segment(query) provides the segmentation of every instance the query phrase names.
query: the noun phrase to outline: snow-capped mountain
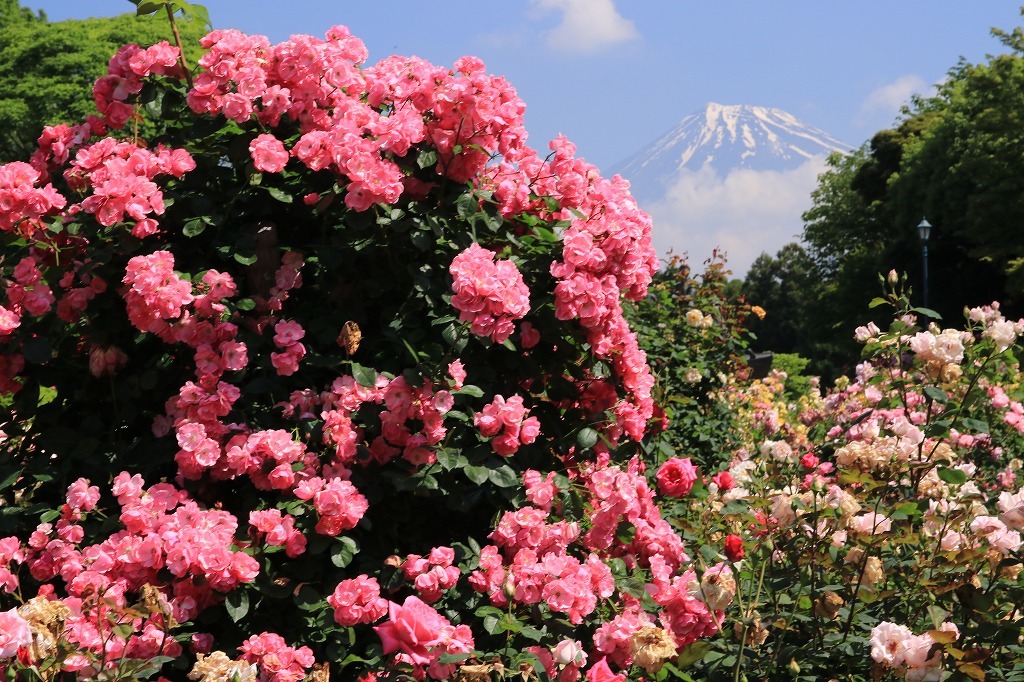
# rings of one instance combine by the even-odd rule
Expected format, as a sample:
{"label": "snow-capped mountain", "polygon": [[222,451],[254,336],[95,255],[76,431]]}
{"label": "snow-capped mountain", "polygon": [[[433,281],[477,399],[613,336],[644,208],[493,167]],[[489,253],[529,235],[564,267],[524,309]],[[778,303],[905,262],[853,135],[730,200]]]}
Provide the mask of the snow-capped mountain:
{"label": "snow-capped mountain", "polygon": [[791,114],[779,109],[758,106],[709,103],[701,110],[684,117],[678,124],[655,141],[612,169],[631,181],[633,193],[641,204],[661,199],[682,171],[713,170],[720,178],[737,169],[759,171],[789,171],[811,159],[822,157],[833,151],[849,151],[851,147],[826,133],[801,121]]}

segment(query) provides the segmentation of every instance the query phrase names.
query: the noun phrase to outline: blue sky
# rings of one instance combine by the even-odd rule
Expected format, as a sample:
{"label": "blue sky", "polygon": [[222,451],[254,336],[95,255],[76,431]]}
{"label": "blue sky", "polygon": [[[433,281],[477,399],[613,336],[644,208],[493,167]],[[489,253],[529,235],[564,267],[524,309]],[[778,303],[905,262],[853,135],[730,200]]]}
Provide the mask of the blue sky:
{"label": "blue sky", "polygon": [[[1004,49],[989,32],[992,27],[1011,29],[1022,22],[1018,3],[993,0],[864,0],[841,2],[821,0],[504,0],[416,0],[245,0],[206,0],[214,26],[264,34],[276,43],[297,32],[322,36],[330,25],[345,24],[368,45],[371,63],[390,54],[413,54],[445,66],[466,53],[482,57],[491,72],[506,76],[527,104],[527,126],[532,146],[542,149],[555,134],[564,133],[577,144],[580,155],[606,170],[649,143],[684,116],[711,101],[727,104],[753,104],[780,108],[856,147],[892,122],[912,92],[925,92],[963,57],[974,63]],[[45,10],[51,20],[110,15],[134,10],[127,0],[21,0],[25,6]],[[799,231],[799,213],[810,204],[804,199],[800,207],[790,206],[797,223],[769,215],[775,234],[762,245],[736,238],[730,256],[740,248],[734,269],[742,271],[760,248],[771,252]],[[661,243],[705,256],[710,243],[687,243],[686,233],[716,232],[706,225],[664,229]],[[738,202],[751,188],[742,182],[731,194],[720,186],[716,201]],[[740,226],[719,226],[718,231],[743,231]],[[700,210],[715,214],[714,205]],[[805,170],[803,182],[815,174]]]}

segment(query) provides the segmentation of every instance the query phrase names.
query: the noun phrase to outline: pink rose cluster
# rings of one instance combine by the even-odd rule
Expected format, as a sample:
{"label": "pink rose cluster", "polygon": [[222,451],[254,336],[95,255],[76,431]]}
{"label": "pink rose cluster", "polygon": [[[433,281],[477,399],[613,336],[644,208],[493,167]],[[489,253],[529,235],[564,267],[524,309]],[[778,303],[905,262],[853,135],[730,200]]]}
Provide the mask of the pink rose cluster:
{"label": "pink rose cluster", "polygon": [[266,544],[270,546],[284,547],[287,557],[294,558],[305,552],[307,543],[304,535],[295,528],[295,518],[288,514],[283,514],[278,508],[259,511],[252,511],[249,515],[249,522],[252,527],[263,539]]}
{"label": "pink rose cluster", "polygon": [[[146,488],[141,477],[122,472],[111,486],[121,508],[119,519],[123,528],[97,544],[83,546],[83,520],[97,508],[101,491],[84,478],[71,483],[57,523],[41,523],[23,546],[9,538],[0,541],[0,557],[7,566],[13,561],[26,563],[33,578],[43,584],[39,598],[56,599],[51,581],[59,576],[68,593],[61,601],[68,610],[63,637],[82,651],[102,656],[112,665],[120,657],[147,659],[160,655],[179,656],[182,648],[166,634],[170,618],[180,622],[190,621],[239,585],[254,580],[260,568],[256,560],[243,551],[233,549],[237,520],[228,512],[202,509],[172,484],[160,483]],[[136,599],[133,594],[160,584],[157,599],[164,605],[153,613],[126,619],[127,630],[99,629],[96,621],[112,611],[123,614]],[[80,654],[69,659],[66,669],[73,670],[87,666],[88,660]]]}
{"label": "pink rose cluster", "polygon": [[471,323],[471,329],[474,334],[492,339],[495,343],[501,343],[510,337],[514,330],[514,322],[524,317],[530,311],[529,290],[515,264],[509,260],[496,260],[494,252],[474,243],[454,258],[449,269],[453,280],[452,287],[453,291],[452,304],[460,312],[459,319]]}
{"label": "pink rose cluster", "polygon": [[[302,393],[296,397],[305,403],[300,409],[313,413],[317,404],[323,408],[320,413],[324,421],[324,443],[334,447],[337,464],[347,466],[355,462],[358,442],[369,439],[369,449],[374,461],[383,464],[400,455],[416,467],[437,461],[433,447],[441,442],[448,433],[443,417],[454,407],[454,396],[446,389],[435,389],[434,384],[428,380],[418,387],[411,387],[402,375],[393,379],[379,374],[373,387],[360,386],[351,376],[341,377],[334,381],[329,389],[315,398]],[[379,414],[380,435],[369,434],[353,422],[352,417],[365,404],[384,405]],[[294,404],[288,409],[293,415],[296,410]]]}
{"label": "pink rose cluster", "polygon": [[[926,682],[940,679],[942,675],[941,665],[942,657],[942,649],[932,649],[936,643],[930,634],[915,635],[909,628],[884,620],[872,629],[870,638],[872,659],[895,672],[909,682]],[[939,626],[939,631],[953,634],[955,639],[959,639],[959,631],[955,624],[947,621]]]}
{"label": "pink rose cluster", "polygon": [[241,660],[258,665],[260,672],[260,682],[299,682],[305,679],[307,672],[315,662],[312,650],[305,646],[296,648],[288,645],[283,637],[275,633],[264,632],[250,637],[238,648],[242,653]]}
{"label": "pink rose cluster", "polygon": [[273,339],[275,345],[281,351],[271,353],[271,361],[280,376],[289,376],[298,371],[298,363],[306,354],[305,346],[299,341],[305,336],[305,331],[300,324],[294,321],[287,321],[283,320],[276,323],[274,329],[275,333]]}
{"label": "pink rose cluster", "polygon": [[[313,170],[329,169],[347,179],[345,205],[363,211],[376,203],[394,204],[410,185],[392,158],[405,156],[414,145],[428,140],[439,153],[438,171],[459,182],[466,182],[484,168],[492,153],[510,154],[523,145],[522,115],[525,107],[505,80],[486,75],[482,62],[471,57],[459,60],[453,73],[416,58],[391,57],[368,69],[359,69],[367,54],[365,46],[342,25],[329,29],[325,41],[302,35],[275,46],[262,36],[248,36],[234,30],[214,31],[200,42],[208,51],[200,60],[201,71],[188,95],[188,103],[195,113],[222,115],[241,124],[255,116],[263,125],[276,126],[284,116],[298,123],[303,134],[289,153]],[[287,161],[282,143],[266,133],[255,138],[250,149],[256,167],[267,172],[279,172]]]}
{"label": "pink rose cluster", "polygon": [[68,210],[72,215],[79,210],[95,215],[97,222],[104,226],[111,226],[129,219],[134,222],[131,232],[136,237],[143,238],[159,232],[158,222],[150,215],[163,215],[165,208],[162,191],[155,181],[158,176],[169,175],[179,179],[195,168],[195,161],[185,149],[171,149],[160,147],[154,153],[133,143],[121,141],[109,137],[79,149],[71,166],[64,174],[69,186],[80,191],[91,189],[92,193],[79,204],[72,205]]}
{"label": "pink rose cluster", "polygon": [[[605,560],[620,557],[629,565],[650,568],[654,580],[646,587],[662,608],[658,618],[680,648],[717,631],[722,618],[722,600],[707,602],[694,593],[695,573],[682,568],[688,560],[679,537],[661,515],[636,459],[627,470],[600,464],[576,475],[586,487],[589,531],[582,535],[579,523],[548,519],[554,493],[553,481],[540,478],[538,472],[527,472],[523,480],[540,506],[526,506],[504,514],[490,537],[494,544],[482,547],[478,569],[471,573],[469,583],[476,591],[487,594],[492,604],[504,608],[510,601],[523,605],[543,604],[552,611],[566,614],[571,623],[579,623],[593,611],[598,601],[615,596],[614,581]],[[619,616],[599,626],[594,636],[594,648],[619,667],[627,670],[632,660],[630,644],[632,633],[655,622],[636,599],[622,592],[615,597]],[[617,536],[622,524],[632,525],[633,539],[626,544]],[[578,551],[588,552],[584,561],[574,557]]]}
{"label": "pink rose cluster", "polygon": [[46,177],[44,173],[23,162],[13,162],[0,166],[0,231],[8,232],[16,230],[20,234],[29,238],[44,228],[40,219],[64,208],[68,200],[50,184],[42,184]]}
{"label": "pink rose cluster", "polygon": [[327,599],[328,603],[334,610],[334,616],[335,622],[344,627],[350,627],[360,623],[369,624],[376,622],[388,613],[388,601],[380,596],[380,586],[377,580],[364,574],[355,578],[342,580]]}
{"label": "pink rose cluster", "polygon": [[498,395],[475,416],[474,423],[484,438],[494,438],[491,442],[492,448],[498,454],[507,457],[517,452],[520,446],[533,444],[540,433],[540,421],[535,417],[529,416],[522,397],[515,394],[507,399]]}
{"label": "pink rose cluster", "polygon": [[125,102],[129,97],[142,91],[143,83],[142,79],[151,75],[168,75],[179,76],[178,60],[180,52],[178,48],[170,45],[166,40],[146,48],[132,44],[122,47],[111,59],[108,66],[108,74],[98,79],[94,84],[93,96],[98,112],[102,115],[104,123],[112,128],[119,129],[134,116],[133,106]]}
{"label": "pink rose cluster", "polygon": [[432,604],[441,598],[443,592],[454,587],[461,573],[458,567],[453,565],[455,553],[451,547],[435,547],[426,558],[416,554],[409,554],[402,563],[402,572],[406,579],[412,581],[417,592],[424,602]]}
{"label": "pink rose cluster", "polygon": [[13,281],[9,281],[5,290],[6,306],[0,306],[0,337],[8,335],[20,326],[22,315],[42,316],[50,311],[55,301],[54,294],[44,279],[35,259],[31,256],[26,256],[13,268]]}

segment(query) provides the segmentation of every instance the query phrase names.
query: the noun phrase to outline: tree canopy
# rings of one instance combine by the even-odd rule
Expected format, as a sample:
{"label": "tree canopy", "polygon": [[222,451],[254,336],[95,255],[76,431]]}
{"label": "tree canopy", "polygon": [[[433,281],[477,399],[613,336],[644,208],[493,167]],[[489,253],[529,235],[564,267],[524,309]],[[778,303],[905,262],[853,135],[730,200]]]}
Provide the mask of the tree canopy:
{"label": "tree canopy", "polygon": [[[803,244],[820,277],[807,279],[802,272],[778,273],[780,263],[766,254],[748,276],[744,288],[752,303],[766,306],[770,320],[780,311],[798,321],[799,346],[815,358],[816,370],[831,374],[828,357],[848,357],[851,343],[844,330],[866,322],[865,306],[877,293],[879,275],[894,270],[908,273],[914,303],[923,304],[922,246],[916,227],[924,217],[935,227],[929,242],[929,304],[946,320],[958,319],[963,309],[1002,300],[1005,312],[1016,315],[1024,302],[1024,234],[1019,229],[1024,214],[1024,29],[992,30],[1008,51],[976,64],[960,61],[932,97],[914,97],[891,129],[881,130],[852,154],[832,156],[812,195],[813,206],[804,214]],[[802,291],[799,312],[792,312],[777,296],[784,280],[803,277],[787,286]],[[766,321],[758,346],[766,350],[790,350],[795,341],[772,337],[771,326]]]}
{"label": "tree canopy", "polygon": [[[28,158],[34,150],[43,126],[68,121],[79,121],[96,112],[91,93],[93,81],[106,73],[108,61],[121,45],[132,43],[148,45],[164,40],[174,41],[166,17],[125,14],[112,17],[50,22],[43,12],[35,13],[15,0],[0,0],[0,120],[5,121],[0,133],[0,162]],[[208,29],[197,21],[178,23],[188,57],[199,53],[198,40]]]}

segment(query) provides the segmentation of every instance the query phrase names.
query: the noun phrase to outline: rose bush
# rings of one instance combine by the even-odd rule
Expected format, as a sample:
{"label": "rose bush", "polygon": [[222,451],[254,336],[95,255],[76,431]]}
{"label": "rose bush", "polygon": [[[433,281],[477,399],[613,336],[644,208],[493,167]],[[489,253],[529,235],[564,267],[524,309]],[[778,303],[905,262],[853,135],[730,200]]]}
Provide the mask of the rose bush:
{"label": "rose bush", "polygon": [[1020,439],[1021,373],[1017,355],[1024,322],[1004,319],[997,303],[967,310],[965,329],[944,328],[927,321],[931,311],[911,308],[900,279],[894,278],[874,305],[892,304],[897,310],[891,325],[868,325],[855,331],[865,350],[854,378],[843,378],[823,396],[816,389],[794,400],[785,390],[785,374],[775,373],[762,381],[732,384],[727,396],[737,416],[739,446],[721,471],[709,470],[688,497],[666,506],[666,513],[683,528],[683,538],[708,564],[726,558],[736,577],[736,604],[725,612],[721,637],[692,644],[678,664],[690,663],[692,679],[1024,680],[1020,606],[1024,597]]}
{"label": "rose bush", "polygon": [[[526,144],[522,103],[511,86],[470,56],[447,68],[396,55],[369,66],[363,43],[339,25],[322,39],[298,35],[279,45],[229,29],[207,34],[197,70],[188,70],[174,45],[125,46],[95,86],[96,116],[46,129],[31,160],[0,166],[0,389],[4,396],[4,456],[0,463],[0,599],[12,624],[0,665],[7,676],[275,680],[448,678],[523,668],[556,679],[622,679],[632,667],[660,670],[673,652],[717,631],[730,593],[701,586],[732,584],[728,568],[693,566],[679,536],[662,514],[639,444],[654,413],[652,373],[623,312],[623,301],[643,299],[655,268],[649,222],[620,178],[605,179],[561,137],[544,157]],[[143,10],[190,9],[185,2],[141,3]]]}

